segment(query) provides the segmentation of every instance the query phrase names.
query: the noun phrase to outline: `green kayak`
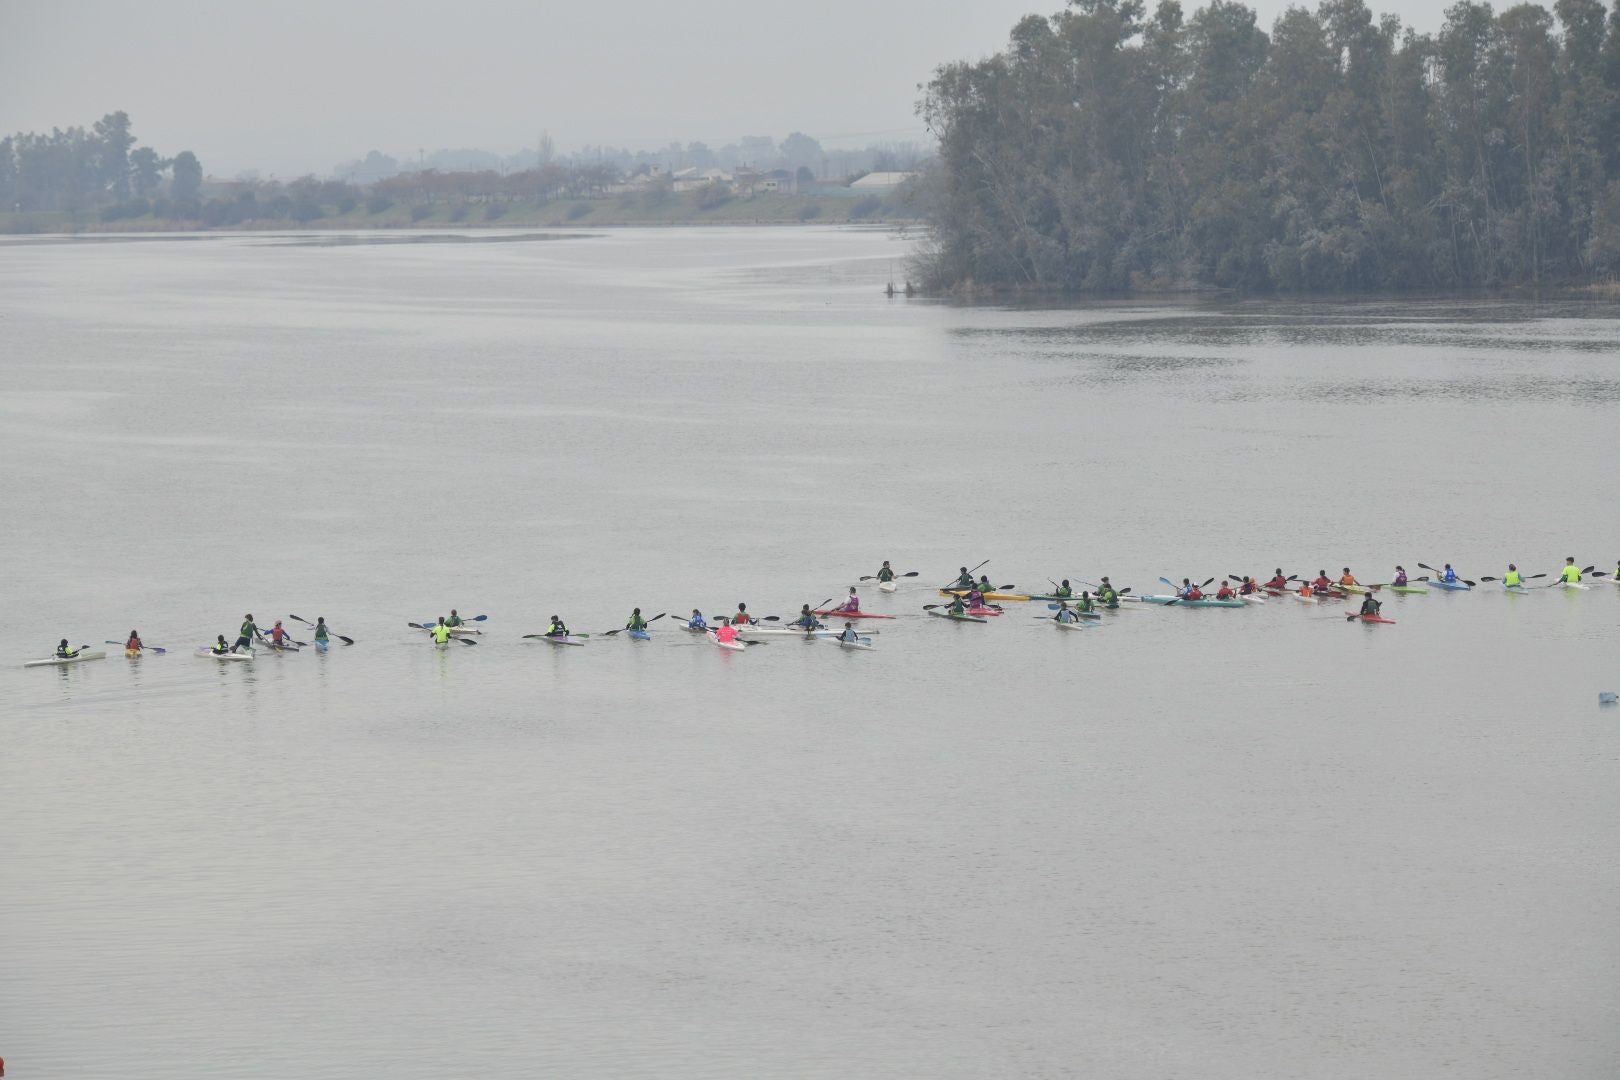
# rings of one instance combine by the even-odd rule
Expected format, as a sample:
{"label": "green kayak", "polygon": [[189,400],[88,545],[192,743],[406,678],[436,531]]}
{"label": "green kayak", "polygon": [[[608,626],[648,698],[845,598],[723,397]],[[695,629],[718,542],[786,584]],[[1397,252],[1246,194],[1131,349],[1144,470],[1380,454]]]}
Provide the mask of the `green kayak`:
{"label": "green kayak", "polygon": [[1425,586],[1401,586],[1391,585],[1384,587],[1392,592],[1407,594],[1426,594],[1430,590]]}

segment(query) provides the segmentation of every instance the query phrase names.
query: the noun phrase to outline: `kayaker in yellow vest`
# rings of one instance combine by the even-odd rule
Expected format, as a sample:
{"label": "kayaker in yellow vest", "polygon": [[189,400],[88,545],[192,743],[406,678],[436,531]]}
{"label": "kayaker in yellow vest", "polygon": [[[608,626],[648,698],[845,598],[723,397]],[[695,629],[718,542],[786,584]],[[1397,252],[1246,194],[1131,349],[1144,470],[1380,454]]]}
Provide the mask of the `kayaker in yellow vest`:
{"label": "kayaker in yellow vest", "polygon": [[61,639],[55,655],[59,658],[72,658],[78,655],[79,650],[70,646],[67,639]]}
{"label": "kayaker in yellow vest", "polygon": [[1566,583],[1579,583],[1581,580],[1581,573],[1580,568],[1576,567],[1574,557],[1568,557],[1564,568],[1561,575],[1561,580]]}
{"label": "kayaker in yellow vest", "polygon": [[430,629],[436,644],[445,645],[452,636],[452,629],[446,622],[445,617],[441,616],[435,626]]}
{"label": "kayaker in yellow vest", "polygon": [[1502,580],[1505,587],[1522,587],[1523,583],[1523,579],[1515,564],[1510,563],[1507,571]]}
{"label": "kayaker in yellow vest", "polygon": [[1087,613],[1092,612],[1094,607],[1090,592],[1086,590],[1075,603],[1076,610]]}

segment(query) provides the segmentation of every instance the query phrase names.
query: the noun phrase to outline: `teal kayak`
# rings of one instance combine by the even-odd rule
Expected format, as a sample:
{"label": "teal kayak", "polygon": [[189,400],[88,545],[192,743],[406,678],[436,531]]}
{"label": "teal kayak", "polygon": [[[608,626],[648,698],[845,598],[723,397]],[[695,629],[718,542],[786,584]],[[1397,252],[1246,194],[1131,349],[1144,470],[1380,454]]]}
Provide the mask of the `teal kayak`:
{"label": "teal kayak", "polygon": [[954,615],[945,610],[929,609],[927,613],[933,616],[952,620],[979,623],[988,623],[987,617],[968,615]]}
{"label": "teal kayak", "polygon": [[1246,606],[1241,600],[1224,600],[1214,599],[1184,600],[1172,595],[1155,594],[1141,597],[1143,602],[1157,604],[1167,604],[1174,603],[1179,607],[1205,607],[1242,608]]}

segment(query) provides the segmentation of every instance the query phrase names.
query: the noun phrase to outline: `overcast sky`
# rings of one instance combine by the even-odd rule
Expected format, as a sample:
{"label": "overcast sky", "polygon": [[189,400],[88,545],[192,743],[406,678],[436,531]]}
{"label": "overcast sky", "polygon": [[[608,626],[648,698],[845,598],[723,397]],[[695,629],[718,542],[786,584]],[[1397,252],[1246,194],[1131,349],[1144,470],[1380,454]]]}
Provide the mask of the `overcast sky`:
{"label": "overcast sky", "polygon": [[[251,168],[281,176],[321,173],[372,148],[401,157],[426,149],[474,147],[506,153],[531,145],[545,128],[562,151],[602,143],[642,150],[695,139],[717,147],[746,134],[808,133],[832,147],[923,138],[914,110],[917,87],[938,63],[997,52],[1022,14],[1059,10],[1059,0],[813,0],[807,3],[635,0],[602,3],[501,0],[262,0],[0,0],[0,134],[89,124],[108,111],[128,111],[139,141],[167,154],[190,148],[216,176]],[[1437,30],[1448,0],[1371,1],[1374,11],[1396,10],[1419,30]],[[1265,0],[1254,4],[1266,28],[1287,3]]]}

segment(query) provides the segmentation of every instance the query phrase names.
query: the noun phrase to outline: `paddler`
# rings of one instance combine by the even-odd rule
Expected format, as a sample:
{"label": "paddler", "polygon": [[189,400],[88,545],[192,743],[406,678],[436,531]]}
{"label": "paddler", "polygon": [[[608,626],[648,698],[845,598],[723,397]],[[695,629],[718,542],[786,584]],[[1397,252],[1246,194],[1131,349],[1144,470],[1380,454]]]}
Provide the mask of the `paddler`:
{"label": "paddler", "polygon": [[550,618],[550,622],[544,636],[553,637],[568,637],[568,628],[557,615],[553,614]]}
{"label": "paddler", "polygon": [[1079,621],[1079,617],[1074,610],[1069,607],[1067,601],[1060,601],[1056,612],[1053,617],[1053,620],[1061,623],[1073,623]]}
{"label": "paddler", "polygon": [[244,647],[250,648],[255,638],[259,633],[258,629],[254,623],[252,613],[247,613],[239,632],[239,637],[230,650],[235,652]]}
{"label": "paddler", "polygon": [[739,602],[737,613],[732,617],[730,621],[732,625],[751,625],[757,622],[754,618],[747,613],[745,603]]}
{"label": "paddler", "polygon": [[1331,593],[1333,584],[1332,580],[1325,574],[1325,570],[1319,570],[1318,576],[1311,584],[1316,595],[1327,595]]}
{"label": "paddler", "polygon": [[1406,587],[1408,584],[1408,576],[1403,566],[1397,565],[1394,579],[1392,585],[1398,587]]}
{"label": "paddler", "polygon": [[1111,584],[1107,576],[1102,576],[1096,595],[1099,601],[1109,608],[1117,608],[1119,604],[1119,593]]}
{"label": "paddler", "polygon": [[283,648],[290,644],[290,640],[289,636],[284,628],[281,619],[276,621],[270,633],[271,644],[273,648]]}
{"label": "paddler", "polygon": [[1073,594],[1069,579],[1064,579],[1058,587],[1054,595],[1060,598],[1072,598]]}
{"label": "paddler", "polygon": [[883,583],[895,580],[897,575],[891,568],[889,560],[884,560],[882,566],[875,576],[880,583]]}
{"label": "paddler", "polygon": [[1312,582],[1302,581],[1298,590],[1298,595],[1305,597],[1311,597],[1315,596],[1315,589]]}
{"label": "paddler", "polygon": [[234,651],[227,643],[223,635],[217,635],[217,639],[216,643],[211,650],[215,655],[223,655],[228,653]]}
{"label": "paddler", "polygon": [[1381,608],[1381,602],[1375,599],[1371,594],[1367,594],[1364,599],[1361,605],[1359,614],[1362,616],[1378,616]]}
{"label": "paddler", "polygon": [[324,617],[318,617],[314,631],[314,640],[318,648],[324,649],[329,647],[329,631],[324,619]]}
{"label": "paddler", "polygon": [[860,612],[860,603],[856,587],[849,587],[849,594],[844,603],[837,611],[847,614],[855,614]]}
{"label": "paddler", "polygon": [[1450,563],[1445,563],[1442,576],[1442,580],[1449,583],[1455,583],[1459,580],[1456,572]]}
{"label": "paddler", "polygon": [[1277,568],[1272,579],[1265,583],[1265,587],[1277,590],[1287,590],[1289,587],[1289,580],[1283,573],[1281,568]]}
{"label": "paddler", "polygon": [[1244,576],[1237,591],[1239,595],[1251,595],[1259,591],[1259,587],[1250,576]]}
{"label": "paddler", "polygon": [[55,654],[57,658],[69,659],[78,655],[79,649],[70,646],[67,639],[61,639]]}
{"label": "paddler", "polygon": [[1337,583],[1342,586],[1352,586],[1360,584],[1351,572],[1350,567],[1345,567],[1341,577]]}
{"label": "paddler", "polygon": [[688,623],[688,627],[695,630],[704,630],[709,627],[699,609],[694,608]]}
{"label": "paddler", "polygon": [[137,631],[132,629],[126,642],[125,647],[127,651],[140,651],[144,649],[144,645]]}
{"label": "paddler", "polygon": [[956,580],[952,588],[961,589],[971,588],[974,584],[974,578],[965,566],[960,568],[959,576]]}
{"label": "paddler", "polygon": [[452,628],[456,628],[463,625],[463,621],[456,609],[452,609],[450,615],[444,620],[446,625]]}
{"label": "paddler", "polygon": [[738,632],[734,624],[722,624],[713,631],[718,640],[723,643],[733,643],[737,640]]}
{"label": "paddler", "polygon": [[1189,578],[1184,577],[1182,585],[1175,593],[1180,599],[1194,601],[1204,599],[1204,595],[1199,587],[1191,583]]}
{"label": "paddler", "polygon": [[1216,595],[1216,600],[1231,600],[1236,598],[1237,594],[1232,588],[1229,582],[1223,581]]}
{"label": "paddler", "polygon": [[1573,557],[1567,557],[1565,565],[1561,573],[1561,579],[1564,583],[1568,583],[1572,584],[1581,582],[1581,570],[1575,565],[1575,561]]}
{"label": "paddler", "polygon": [[1507,571],[1502,579],[1504,587],[1522,587],[1523,583],[1523,579],[1515,564],[1510,563]]}
{"label": "paddler", "polygon": [[858,642],[859,636],[852,622],[846,621],[844,629],[839,636],[839,640],[845,642]]}
{"label": "paddler", "polygon": [[956,595],[946,610],[948,614],[954,616],[964,616],[967,612],[963,597]]}
{"label": "paddler", "polygon": [[987,575],[981,575],[976,585],[981,594],[988,594],[995,591],[995,586],[990,583]]}
{"label": "paddler", "polygon": [[640,608],[636,606],[626,624],[626,629],[632,631],[645,631],[647,623],[643,617]]}
{"label": "paddler", "polygon": [[819,623],[809,604],[802,604],[800,616],[794,621],[793,625],[808,631],[820,628],[822,624]]}
{"label": "paddler", "polygon": [[967,597],[967,605],[971,608],[982,608],[986,606],[985,598],[979,586],[975,585],[968,590]]}
{"label": "paddler", "polygon": [[1076,610],[1086,613],[1092,613],[1094,606],[1090,591],[1085,591],[1075,603]]}
{"label": "paddler", "polygon": [[436,625],[430,629],[436,645],[446,645],[452,636],[452,629],[447,623],[445,617],[440,616]]}

